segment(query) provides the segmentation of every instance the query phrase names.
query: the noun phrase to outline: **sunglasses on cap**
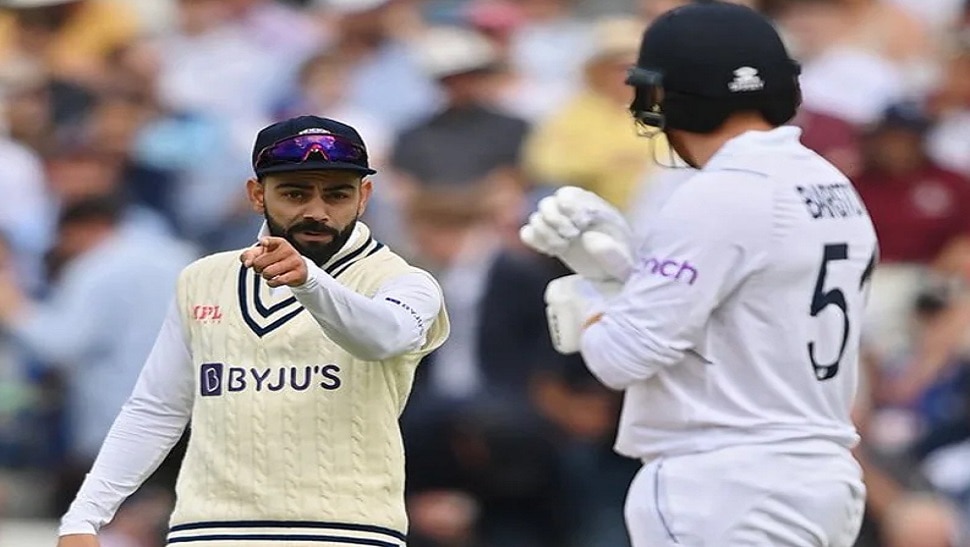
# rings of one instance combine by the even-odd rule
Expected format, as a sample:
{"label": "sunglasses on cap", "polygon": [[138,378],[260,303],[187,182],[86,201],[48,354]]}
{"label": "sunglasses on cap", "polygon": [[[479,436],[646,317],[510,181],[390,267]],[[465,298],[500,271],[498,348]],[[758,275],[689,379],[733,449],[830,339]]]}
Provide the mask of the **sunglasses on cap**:
{"label": "sunglasses on cap", "polygon": [[257,156],[254,168],[258,170],[282,164],[294,164],[303,163],[309,160],[312,154],[318,154],[324,160],[329,162],[365,165],[367,156],[364,148],[358,144],[338,135],[328,134],[307,134],[287,138],[276,142],[262,149]]}

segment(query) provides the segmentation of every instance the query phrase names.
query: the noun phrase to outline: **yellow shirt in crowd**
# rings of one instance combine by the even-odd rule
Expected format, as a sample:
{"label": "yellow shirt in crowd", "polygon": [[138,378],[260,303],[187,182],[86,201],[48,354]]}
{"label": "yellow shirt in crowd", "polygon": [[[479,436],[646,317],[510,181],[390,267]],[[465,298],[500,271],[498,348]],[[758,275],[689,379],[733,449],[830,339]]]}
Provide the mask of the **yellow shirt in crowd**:
{"label": "yellow shirt in crowd", "polygon": [[[108,0],[82,0],[59,33],[55,36],[44,54],[48,69],[55,74],[68,76],[87,72],[87,68],[93,66],[98,67],[112,51],[134,39],[139,31],[139,20],[137,14],[123,2]],[[0,10],[0,64],[17,54],[16,19],[11,11]]]}
{"label": "yellow shirt in crowd", "polygon": [[626,209],[642,180],[656,165],[654,147],[665,156],[669,155],[666,142],[662,135],[649,139],[638,135],[632,118],[628,110],[607,98],[586,90],[570,101],[556,114],[539,125],[527,141],[525,148],[525,167],[530,177],[539,184],[579,186],[596,193],[622,210]]}

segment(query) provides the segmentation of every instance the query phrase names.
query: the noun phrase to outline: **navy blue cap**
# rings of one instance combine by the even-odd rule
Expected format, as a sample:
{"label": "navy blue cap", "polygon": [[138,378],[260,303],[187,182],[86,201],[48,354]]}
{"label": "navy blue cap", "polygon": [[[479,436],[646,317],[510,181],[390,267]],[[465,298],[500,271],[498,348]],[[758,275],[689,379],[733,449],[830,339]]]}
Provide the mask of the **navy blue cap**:
{"label": "navy blue cap", "polygon": [[[332,119],[309,115],[303,115],[278,122],[264,128],[257,134],[252,154],[252,164],[257,176],[275,173],[314,170],[334,170],[351,171],[366,175],[371,175],[377,172],[369,166],[366,146],[360,134],[351,126]],[[291,138],[312,133],[331,134],[340,137],[360,147],[364,153],[360,159],[352,162],[338,161],[329,161],[318,155],[314,155],[306,161],[299,163],[283,163],[256,170],[256,163],[260,152],[278,142]]]}
{"label": "navy blue cap", "polygon": [[916,132],[924,132],[931,128],[933,122],[929,115],[926,111],[922,104],[916,101],[908,100],[892,104],[885,109],[881,118],[875,125],[875,130],[884,129],[895,128],[908,130]]}

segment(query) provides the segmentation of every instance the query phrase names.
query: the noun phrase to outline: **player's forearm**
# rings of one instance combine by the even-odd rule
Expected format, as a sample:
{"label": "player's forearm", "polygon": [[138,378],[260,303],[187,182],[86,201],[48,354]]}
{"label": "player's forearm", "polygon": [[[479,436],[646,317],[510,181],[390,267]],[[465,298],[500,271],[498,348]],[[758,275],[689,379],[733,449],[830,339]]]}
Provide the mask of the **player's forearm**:
{"label": "player's forearm", "polygon": [[681,360],[683,353],[670,345],[663,343],[649,332],[640,331],[613,318],[607,313],[599,320],[588,326],[583,334],[581,344],[581,353],[588,368],[604,385],[617,390],[625,389],[635,382],[646,380],[653,376],[659,369],[676,363]]}
{"label": "player's forearm", "polygon": [[99,455],[70,508],[61,521],[59,535],[94,533],[112,519],[120,504],[138,488],[158,467],[181,436],[188,422],[189,416],[187,412],[174,409],[157,408],[145,400],[133,398],[127,403],[106,437]]}
{"label": "player's forearm", "polygon": [[440,307],[440,297],[436,293],[437,289],[429,279],[424,283],[410,283],[399,291],[381,292],[373,298],[359,294],[342,285],[318,268],[310,268],[309,280],[303,286],[291,288],[294,295],[317,321],[327,336],[356,357],[367,360],[381,360],[416,350],[424,344],[428,327]]}
{"label": "player's forearm", "polygon": [[141,485],[160,464],[181,436],[191,416],[195,383],[190,352],[183,334],[180,315],[173,302],[169,308],[159,334],[132,392],[109,431],[97,458],[69,510],[62,518],[60,534],[94,533],[113,517],[119,505]]}
{"label": "player's forearm", "polygon": [[94,533],[111,520],[122,502],[139,488],[142,483],[155,471],[178,440],[184,430],[187,420],[181,421],[180,425],[172,424],[165,426],[157,421],[151,429],[137,423],[142,419],[136,412],[127,416],[123,414],[107,436],[99,456],[66,514],[62,517],[59,531],[60,535]]}

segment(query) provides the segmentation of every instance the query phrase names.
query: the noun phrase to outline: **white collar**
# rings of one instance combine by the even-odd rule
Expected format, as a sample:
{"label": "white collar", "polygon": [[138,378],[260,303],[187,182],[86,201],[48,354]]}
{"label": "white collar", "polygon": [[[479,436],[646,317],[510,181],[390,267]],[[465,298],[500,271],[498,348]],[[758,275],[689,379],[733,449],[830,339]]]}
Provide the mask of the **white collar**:
{"label": "white collar", "polygon": [[[800,140],[802,132],[801,128],[793,126],[782,126],[768,131],[747,131],[729,140],[716,152],[702,169],[704,171],[715,171],[729,169],[742,169],[752,171],[760,171],[759,166],[763,167],[770,164],[773,157],[777,157],[779,150],[786,150],[785,154],[790,154],[794,150],[809,151],[801,145]],[[758,161],[752,162],[753,157]]]}

